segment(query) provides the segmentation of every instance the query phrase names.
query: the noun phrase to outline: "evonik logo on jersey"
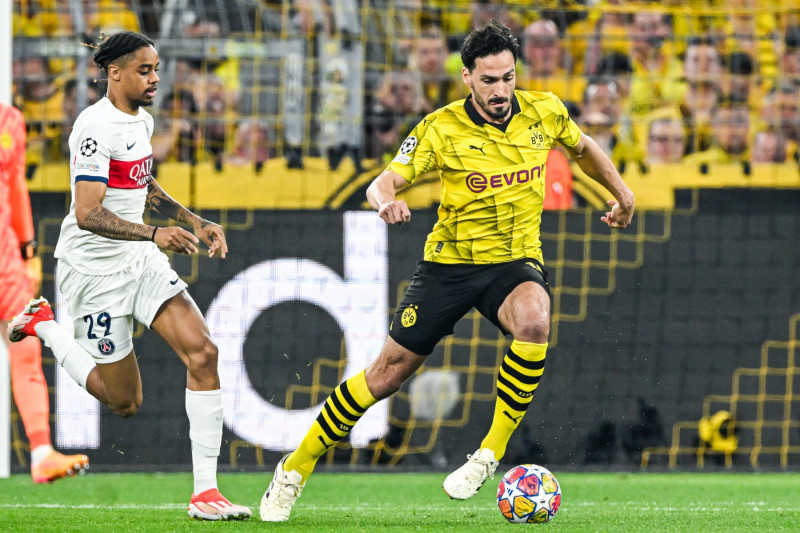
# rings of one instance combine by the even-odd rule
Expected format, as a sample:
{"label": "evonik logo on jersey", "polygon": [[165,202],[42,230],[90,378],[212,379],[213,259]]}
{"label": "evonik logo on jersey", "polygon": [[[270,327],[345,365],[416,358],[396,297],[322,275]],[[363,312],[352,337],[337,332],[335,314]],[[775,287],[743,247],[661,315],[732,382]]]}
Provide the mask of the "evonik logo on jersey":
{"label": "evonik logo on jersey", "polygon": [[465,181],[469,190],[475,193],[481,193],[488,189],[500,189],[512,186],[515,184],[523,184],[535,179],[540,179],[545,169],[545,164],[528,169],[511,170],[501,173],[489,174],[485,174],[481,172],[473,172],[467,175]]}
{"label": "evonik logo on jersey", "polygon": [[123,161],[111,159],[109,167],[109,176],[108,187],[113,188],[132,189],[145,187],[147,183],[151,178],[152,164],[152,154],[146,157],[133,161]]}

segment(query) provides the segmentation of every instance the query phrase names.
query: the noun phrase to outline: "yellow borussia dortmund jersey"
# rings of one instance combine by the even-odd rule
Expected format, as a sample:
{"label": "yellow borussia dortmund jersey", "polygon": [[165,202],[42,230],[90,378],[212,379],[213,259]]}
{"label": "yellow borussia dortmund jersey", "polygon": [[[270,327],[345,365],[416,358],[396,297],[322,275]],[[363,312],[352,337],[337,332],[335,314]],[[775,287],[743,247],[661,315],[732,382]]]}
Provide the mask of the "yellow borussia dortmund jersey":
{"label": "yellow borussia dortmund jersey", "polygon": [[500,263],[528,257],[542,261],[540,229],[545,177],[545,163],[549,150],[556,140],[571,148],[578,143],[582,132],[570,118],[562,102],[551,93],[516,91],[512,101],[512,118],[505,124],[496,126],[489,123],[476,111],[470,99],[456,101],[428,115],[405,140],[388,168],[404,177],[410,183],[427,171],[438,170],[442,184],[438,221],[428,236],[424,251],[424,260],[445,263],[470,263],[477,264]]}

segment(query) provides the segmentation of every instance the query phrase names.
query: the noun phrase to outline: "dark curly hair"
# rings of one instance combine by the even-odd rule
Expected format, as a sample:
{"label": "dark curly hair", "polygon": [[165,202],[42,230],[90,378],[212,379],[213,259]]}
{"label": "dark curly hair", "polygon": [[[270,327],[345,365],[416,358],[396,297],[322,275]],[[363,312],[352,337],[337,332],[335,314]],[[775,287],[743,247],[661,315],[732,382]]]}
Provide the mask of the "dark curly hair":
{"label": "dark curly hair", "polygon": [[149,46],[154,46],[154,41],[136,32],[128,31],[117,33],[106,39],[97,47],[92,47],[96,49],[93,59],[94,63],[100,68],[107,72],[108,67],[111,63],[116,61],[121,58],[122,63],[129,61],[138,49]]}
{"label": "dark curly hair", "polygon": [[463,65],[470,71],[474,70],[476,59],[500,53],[507,50],[513,54],[515,64],[520,54],[520,44],[509,28],[492,19],[491,21],[468,34],[463,43],[460,52]]}

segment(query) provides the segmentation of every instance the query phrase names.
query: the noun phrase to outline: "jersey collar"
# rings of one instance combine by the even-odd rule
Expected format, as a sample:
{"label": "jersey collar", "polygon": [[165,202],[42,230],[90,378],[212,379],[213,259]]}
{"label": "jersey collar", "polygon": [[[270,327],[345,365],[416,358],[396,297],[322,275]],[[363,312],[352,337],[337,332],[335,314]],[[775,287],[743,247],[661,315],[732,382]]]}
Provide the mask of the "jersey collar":
{"label": "jersey collar", "polygon": [[513,94],[511,100],[511,114],[505,122],[501,124],[492,123],[487,121],[475,108],[471,101],[473,96],[471,94],[467,96],[464,105],[465,111],[469,117],[476,125],[481,126],[485,124],[488,124],[497,128],[504,132],[505,132],[514,115],[520,112],[520,106],[515,93]]}

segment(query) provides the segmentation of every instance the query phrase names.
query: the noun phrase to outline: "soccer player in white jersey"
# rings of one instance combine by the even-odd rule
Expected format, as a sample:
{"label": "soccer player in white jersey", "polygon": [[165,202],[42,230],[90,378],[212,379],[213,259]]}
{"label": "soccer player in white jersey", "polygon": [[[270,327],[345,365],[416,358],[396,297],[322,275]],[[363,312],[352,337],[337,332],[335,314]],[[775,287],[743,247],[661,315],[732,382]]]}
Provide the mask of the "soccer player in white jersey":
{"label": "soccer player in white jersey", "polygon": [[[108,74],[108,95],[79,114],[69,141],[72,200],[69,214],[64,219],[55,254],[58,260],[58,286],[69,302],[69,313],[74,321],[74,339],[53,320],[53,313],[46,299],[33,300],[9,326],[9,337],[14,342],[35,334],[53,350],[55,357],[73,379],[115,413],[124,417],[135,415],[142,402],[142,383],[132,341],[133,318],[157,332],[180,357],[188,370],[185,403],[190,425],[194,482],[188,513],[193,518],[209,520],[247,519],[252,514],[247,507],[231,504],[217,489],[216,471],[223,429],[223,413],[219,377],[217,371],[218,350],[211,338],[204,318],[160,248],[186,254],[196,254],[199,239],[209,246],[208,257],[226,256],[227,246],[222,227],[194,214],[167,195],[151,175],[153,118],[142,107],[152,105],[157,89],[159,57],[152,41],[137,33],[123,31],[103,41],[94,54],[94,62]],[[178,226],[158,227],[142,223],[145,204],[164,216],[192,226],[194,234]]]}

